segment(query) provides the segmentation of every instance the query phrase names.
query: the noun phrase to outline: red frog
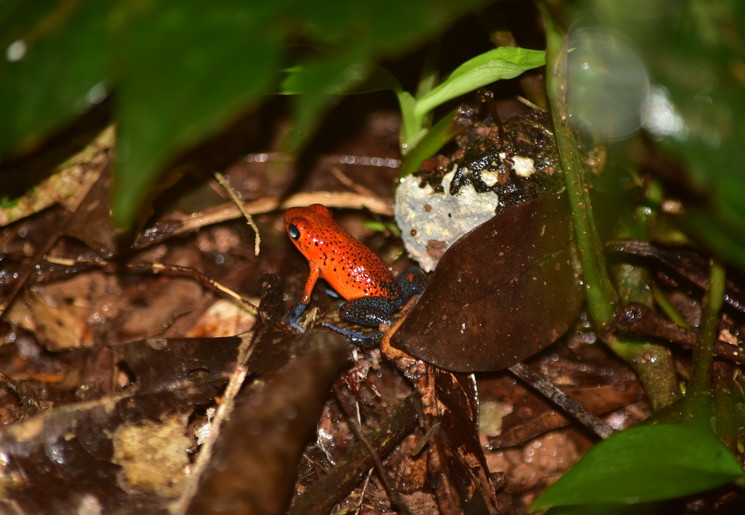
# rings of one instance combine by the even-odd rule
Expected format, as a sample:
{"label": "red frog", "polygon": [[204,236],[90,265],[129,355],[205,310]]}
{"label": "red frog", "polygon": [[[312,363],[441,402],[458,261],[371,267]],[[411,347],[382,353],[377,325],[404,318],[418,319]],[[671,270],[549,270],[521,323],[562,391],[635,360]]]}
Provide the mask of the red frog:
{"label": "red frog", "polygon": [[[376,254],[336,223],[325,206],[316,204],[306,207],[288,209],[285,214],[286,231],[293,243],[309,262],[310,271],[300,300],[289,312],[285,321],[292,329],[303,331],[298,322],[309,303],[313,289],[319,277],[324,279],[334,290],[347,301],[340,308],[341,319],[368,327],[378,327],[382,324],[391,325],[393,314],[414,295],[421,293],[424,280],[424,273],[418,267],[410,267],[395,280],[391,272]],[[371,347],[376,345],[380,337],[380,332],[369,335],[323,323],[323,325],[345,336],[362,347]]]}

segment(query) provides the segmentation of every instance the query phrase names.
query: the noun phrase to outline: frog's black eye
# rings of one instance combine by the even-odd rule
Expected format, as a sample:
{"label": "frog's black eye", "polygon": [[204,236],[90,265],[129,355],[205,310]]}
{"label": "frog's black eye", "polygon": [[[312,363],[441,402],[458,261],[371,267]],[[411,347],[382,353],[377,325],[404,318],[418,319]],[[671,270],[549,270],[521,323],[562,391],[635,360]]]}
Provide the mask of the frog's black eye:
{"label": "frog's black eye", "polygon": [[288,233],[290,237],[294,240],[298,240],[300,237],[300,232],[296,225],[292,224],[288,224]]}

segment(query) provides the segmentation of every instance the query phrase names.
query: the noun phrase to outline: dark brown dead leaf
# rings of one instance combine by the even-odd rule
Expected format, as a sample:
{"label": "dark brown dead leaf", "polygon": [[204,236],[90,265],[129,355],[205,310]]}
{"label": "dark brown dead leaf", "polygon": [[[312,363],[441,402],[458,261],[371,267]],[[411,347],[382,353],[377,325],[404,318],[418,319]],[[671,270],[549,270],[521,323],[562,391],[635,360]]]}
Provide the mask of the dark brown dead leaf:
{"label": "dark brown dead leaf", "polygon": [[116,235],[110,217],[109,200],[111,196],[111,177],[109,173],[109,161],[110,157],[106,154],[106,160],[99,164],[102,168],[100,175],[72,214],[64,229],[65,234],[85,243],[90,249],[102,257],[112,257],[116,248]]}
{"label": "dark brown dead leaf", "polygon": [[462,372],[499,370],[521,361],[549,345],[562,335],[579,314],[583,298],[579,282],[580,275],[574,254],[567,202],[563,196],[546,195],[537,199],[510,207],[461,238],[443,257],[418,303],[392,338],[393,345],[417,357],[444,369]]}
{"label": "dark brown dead leaf", "polygon": [[[21,365],[29,377],[15,381],[15,385],[19,398],[6,397],[0,410],[12,409],[7,403],[20,402],[18,417],[23,420],[33,416],[40,411],[51,407],[60,408],[72,403],[87,402],[103,402],[107,396],[126,396],[155,394],[173,391],[193,385],[209,384],[215,382],[224,385],[230,372],[234,367],[240,339],[236,338],[189,339],[149,339],[113,346],[98,346],[61,353],[46,353],[43,359],[36,359],[33,367]],[[147,407],[154,417],[175,408],[164,401],[164,405]],[[142,411],[142,406],[136,403],[131,406]]]}
{"label": "dark brown dead leaf", "polygon": [[[2,261],[3,275],[0,279],[0,315],[14,302],[16,296],[35,272],[35,267],[41,263],[44,257],[60,235],[59,226],[63,225],[65,220],[69,214],[62,206],[55,206],[29,218],[18,221],[4,228],[0,237],[3,251],[0,257]],[[41,226],[45,230],[38,230]]]}
{"label": "dark brown dead leaf", "polygon": [[[142,511],[152,513],[166,508],[183,481],[183,466],[188,460],[185,433],[186,422],[195,405],[209,403],[225,384],[225,378],[215,378],[192,382],[185,378],[179,386],[143,393],[110,395],[100,399],[42,413],[24,422],[3,428],[0,432],[0,444],[4,457],[0,472],[4,492],[0,511],[11,513],[34,513],[123,512]],[[181,435],[176,454],[169,454],[169,461],[161,455],[142,453],[143,445],[151,449],[153,445],[165,448],[167,442],[173,442],[174,433]],[[180,425],[180,432],[173,429]]]}
{"label": "dark brown dead leaf", "polygon": [[[654,260],[661,265],[701,291],[706,291],[708,287],[709,259],[691,248],[671,247],[665,247],[641,240],[630,240],[612,240],[607,243],[606,249],[612,252]],[[733,273],[728,273],[724,301],[732,309],[745,314],[745,288],[736,280],[732,280]]]}
{"label": "dark brown dead leaf", "polygon": [[422,392],[425,417],[430,428],[437,424],[437,429],[432,432],[432,438],[429,444],[428,460],[430,481],[441,513],[493,514],[498,512],[496,494],[497,488],[489,471],[478,434],[478,398],[475,381],[472,375],[454,374],[428,365],[427,374],[423,377],[419,387]]}
{"label": "dark brown dead leaf", "polygon": [[[630,303],[617,313],[614,319],[606,330],[660,339],[692,348],[698,345],[698,336],[696,331],[678,325],[648,306],[640,303]],[[716,356],[727,359],[739,364],[745,364],[745,357],[740,346],[721,340],[716,340],[714,350]]]}
{"label": "dark brown dead leaf", "polygon": [[323,331],[310,334],[302,339],[303,353],[290,361],[285,367],[265,381],[258,381],[238,395],[232,416],[221,433],[207,469],[200,479],[199,488],[186,513],[285,513],[297,472],[297,465],[303,450],[316,425],[330,385],[336,380],[341,369],[350,360],[350,346],[340,336]]}

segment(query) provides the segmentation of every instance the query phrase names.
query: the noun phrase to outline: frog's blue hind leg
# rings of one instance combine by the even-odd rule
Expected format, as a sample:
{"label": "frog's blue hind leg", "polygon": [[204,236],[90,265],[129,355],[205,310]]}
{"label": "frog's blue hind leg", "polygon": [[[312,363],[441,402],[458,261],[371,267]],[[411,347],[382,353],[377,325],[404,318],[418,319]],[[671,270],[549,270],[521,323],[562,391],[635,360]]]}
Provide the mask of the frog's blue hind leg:
{"label": "frog's blue hind leg", "polygon": [[379,344],[382,337],[382,332],[377,331],[367,334],[360,332],[335,326],[329,323],[324,322],[319,325],[330,329],[346,337],[350,341],[359,347],[368,349],[377,347]]}
{"label": "frog's blue hind leg", "polygon": [[[368,327],[377,327],[383,324],[392,325],[392,320],[390,316],[398,308],[390,300],[380,297],[363,297],[343,303],[339,311],[341,319],[360,325]],[[379,344],[382,334],[378,331],[368,334],[353,330],[340,328],[327,323],[321,324],[344,336],[357,345],[364,348],[372,348]]]}
{"label": "frog's blue hind leg", "polygon": [[393,321],[391,315],[396,312],[399,307],[399,302],[390,300],[383,297],[363,297],[346,302],[340,307],[339,314],[341,319],[360,325],[368,327],[377,327],[383,324],[392,325]]}

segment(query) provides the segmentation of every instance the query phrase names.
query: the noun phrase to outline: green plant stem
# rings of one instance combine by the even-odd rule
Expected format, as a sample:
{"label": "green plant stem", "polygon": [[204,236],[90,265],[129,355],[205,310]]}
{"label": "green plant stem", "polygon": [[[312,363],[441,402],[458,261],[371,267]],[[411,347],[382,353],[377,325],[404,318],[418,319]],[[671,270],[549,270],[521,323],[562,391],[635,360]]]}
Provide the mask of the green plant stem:
{"label": "green plant stem", "polygon": [[[671,351],[667,346],[628,336],[624,336],[608,344],[620,355],[625,356],[639,376],[643,384],[652,408],[656,412],[671,405],[679,399],[681,394]],[[631,302],[643,303],[653,309],[655,301],[653,282],[647,269],[628,263],[613,265],[611,269],[620,300],[625,305]],[[619,225],[614,236],[621,238],[648,239],[646,224],[649,217],[656,215],[656,211],[651,211],[641,205],[635,211],[633,216]]]}
{"label": "green plant stem", "polygon": [[616,301],[616,295],[606,269],[600,240],[592,213],[589,191],[584,178],[584,168],[578,153],[576,141],[569,123],[566,98],[567,88],[567,49],[568,39],[566,33],[557,26],[544,5],[544,14],[547,36],[547,87],[556,139],[576,233],[580,259],[582,265],[589,311],[594,322],[600,327],[610,322],[614,316]]}
{"label": "green plant stem", "polygon": [[692,329],[685,319],[677,309],[656,284],[653,288],[653,294],[655,302],[667,317],[677,325],[687,329]]}
{"label": "green plant stem", "polygon": [[421,165],[424,160],[434,155],[463,128],[455,127],[454,120],[456,111],[454,110],[444,116],[418,141],[417,145],[406,154],[399,170],[399,178],[405,177],[419,170]]}
{"label": "green plant stem", "polygon": [[395,91],[398,100],[402,118],[402,122],[399,139],[399,144],[402,155],[406,155],[411,149],[415,148],[418,142],[424,135],[424,131],[421,125],[422,120],[416,116],[415,112],[416,102],[415,98],[409,93],[401,89]]}
{"label": "green plant stem", "polygon": [[[658,411],[673,404],[680,396],[675,366],[670,349],[664,345],[653,343],[640,339],[628,336],[604,339],[614,352],[630,363],[644,385],[648,399],[654,411]],[[624,304],[631,302],[640,302],[649,306],[654,306],[654,300],[648,285],[650,281],[647,271],[642,268],[627,264],[614,266],[614,274],[619,290],[619,294]]]}
{"label": "green plant stem", "polygon": [[[584,167],[577,150],[577,143],[569,121],[566,98],[567,86],[567,66],[568,36],[555,22],[545,4],[541,4],[546,22],[547,40],[547,88],[556,139],[572,214],[585,284],[588,309],[590,315],[598,330],[612,321],[616,311],[618,295],[608,274],[601,241],[593,217],[588,185],[585,180]],[[640,378],[653,408],[657,410],[669,405],[677,399],[678,393],[672,360],[669,351],[664,347],[628,338],[620,339],[612,335],[603,337],[604,342],[614,352],[632,366]],[[636,283],[635,288],[644,286]]]}
{"label": "green plant stem", "polygon": [[703,302],[702,321],[698,335],[698,343],[693,353],[693,375],[690,387],[690,397],[691,401],[688,406],[688,417],[694,417],[698,414],[706,413],[711,405],[712,387],[712,367],[714,351],[714,344],[716,340],[718,330],[719,312],[722,306],[725,287],[725,274],[724,267],[718,263],[712,261],[709,278],[709,286]]}

